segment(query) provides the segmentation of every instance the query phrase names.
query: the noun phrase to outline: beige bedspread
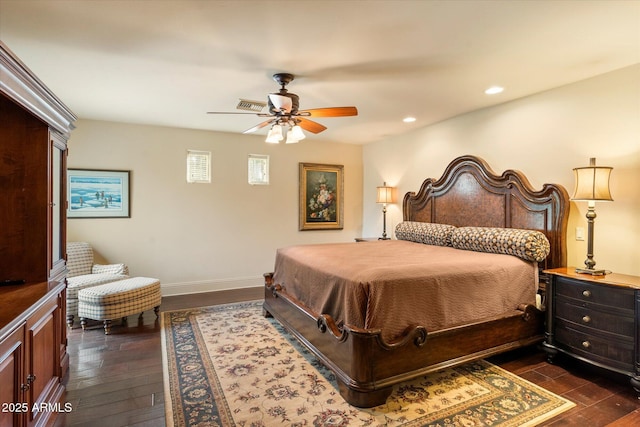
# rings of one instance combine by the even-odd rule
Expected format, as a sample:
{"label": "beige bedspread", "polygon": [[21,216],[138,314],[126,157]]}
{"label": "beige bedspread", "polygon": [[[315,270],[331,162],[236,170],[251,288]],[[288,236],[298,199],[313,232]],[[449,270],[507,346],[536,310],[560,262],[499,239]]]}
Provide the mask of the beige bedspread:
{"label": "beige bedspread", "polygon": [[409,325],[421,325],[432,331],[497,315],[514,310],[522,303],[534,304],[537,290],[537,265],[510,255],[483,253],[398,240],[372,242],[306,245],[277,249],[273,282],[285,287],[286,292],[298,299],[315,313],[331,315],[337,322],[366,329],[380,328],[384,339],[390,342],[400,337]]}

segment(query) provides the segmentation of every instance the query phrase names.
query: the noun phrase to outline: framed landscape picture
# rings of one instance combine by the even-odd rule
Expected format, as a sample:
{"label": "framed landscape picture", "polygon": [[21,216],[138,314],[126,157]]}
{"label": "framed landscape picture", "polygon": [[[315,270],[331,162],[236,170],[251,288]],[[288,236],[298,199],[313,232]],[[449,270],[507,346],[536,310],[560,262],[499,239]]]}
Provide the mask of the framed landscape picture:
{"label": "framed landscape picture", "polygon": [[343,229],[343,165],[330,165],[310,163],[299,163],[299,230]]}
{"label": "framed landscape picture", "polygon": [[95,170],[77,169],[67,169],[67,197],[68,203],[67,218],[130,218],[130,171]]}

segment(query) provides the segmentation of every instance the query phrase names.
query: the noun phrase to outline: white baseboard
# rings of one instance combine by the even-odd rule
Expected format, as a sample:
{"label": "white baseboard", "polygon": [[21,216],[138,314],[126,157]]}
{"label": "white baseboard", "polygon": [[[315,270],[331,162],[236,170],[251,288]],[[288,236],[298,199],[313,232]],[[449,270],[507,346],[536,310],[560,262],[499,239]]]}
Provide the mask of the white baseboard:
{"label": "white baseboard", "polygon": [[169,296],[189,294],[245,288],[260,287],[264,286],[264,276],[253,276],[247,277],[220,279],[201,281],[174,283],[161,283],[161,288],[162,296]]}

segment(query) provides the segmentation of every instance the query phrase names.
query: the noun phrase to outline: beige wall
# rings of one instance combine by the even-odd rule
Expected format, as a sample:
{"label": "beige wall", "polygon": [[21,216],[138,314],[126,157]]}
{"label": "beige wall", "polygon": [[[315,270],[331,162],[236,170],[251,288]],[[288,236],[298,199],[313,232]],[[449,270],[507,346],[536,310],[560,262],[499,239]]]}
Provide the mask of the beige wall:
{"label": "beige wall", "polygon": [[[597,203],[594,250],[597,267],[627,274],[640,275],[640,65],[631,67],[508,103],[466,114],[416,131],[410,134],[365,146],[363,153],[364,164],[363,229],[365,235],[380,235],[382,227],[382,217],[379,206],[375,204],[375,187],[385,182],[398,187],[399,200],[408,191],[417,191],[425,177],[439,178],[449,161],[460,155],[471,154],[484,158],[497,173],[511,168],[524,172],[536,189],[546,182],[563,184],[572,195],[574,182],[572,167],[587,166],[590,157],[595,157],[599,165],[612,166],[611,189],[614,202]],[[570,265],[581,266],[586,258],[586,241],[575,241],[575,227],[586,227],[586,202],[572,202],[568,230],[568,260]],[[402,218],[401,203],[389,207],[387,229],[392,229]]]}
{"label": "beige wall", "polygon": [[[70,140],[69,168],[131,170],[131,219],[68,219],[68,241],[80,240],[92,242],[100,260],[128,263],[132,275],[157,277],[161,279],[164,295],[263,285],[262,273],[273,270],[275,252],[278,247],[292,244],[337,241],[353,241],[362,228],[362,146],[326,143],[317,137],[308,138],[296,145],[266,144],[263,136],[253,136],[86,120],[79,120]],[[298,231],[298,162],[344,164],[345,197],[344,230]],[[212,184],[186,184],[186,153],[188,149],[212,151]],[[252,186],[247,183],[247,154],[270,154],[270,186]]]}

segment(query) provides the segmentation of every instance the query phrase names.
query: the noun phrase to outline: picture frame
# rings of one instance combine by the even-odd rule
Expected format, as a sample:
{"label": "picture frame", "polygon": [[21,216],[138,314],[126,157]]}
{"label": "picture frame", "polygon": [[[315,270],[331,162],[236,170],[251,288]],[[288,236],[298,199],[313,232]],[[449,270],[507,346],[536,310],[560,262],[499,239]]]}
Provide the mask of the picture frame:
{"label": "picture frame", "polygon": [[299,230],[314,230],[343,229],[343,198],[344,179],[343,174],[344,166],[312,163],[299,163]]}
{"label": "picture frame", "polygon": [[130,218],[130,171],[125,170],[67,169],[67,218]]}

